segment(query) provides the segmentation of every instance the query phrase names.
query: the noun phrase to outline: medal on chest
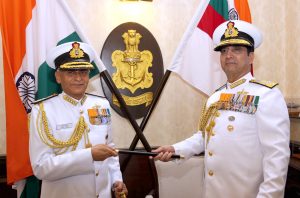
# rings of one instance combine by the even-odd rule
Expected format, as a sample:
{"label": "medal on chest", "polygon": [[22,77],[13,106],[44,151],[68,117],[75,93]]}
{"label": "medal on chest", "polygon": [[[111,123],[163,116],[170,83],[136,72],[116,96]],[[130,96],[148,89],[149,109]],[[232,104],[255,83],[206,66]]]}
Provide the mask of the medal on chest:
{"label": "medal on chest", "polygon": [[101,106],[95,106],[90,109],[86,110],[88,111],[89,120],[92,125],[102,125],[109,124],[111,121],[111,114],[109,109],[107,108],[101,108]]}
{"label": "medal on chest", "polygon": [[242,91],[235,94],[231,93],[221,93],[219,100],[219,109],[222,110],[229,110],[234,111],[251,114],[255,114],[256,111],[258,106],[259,100],[259,96],[249,95],[245,92]]}

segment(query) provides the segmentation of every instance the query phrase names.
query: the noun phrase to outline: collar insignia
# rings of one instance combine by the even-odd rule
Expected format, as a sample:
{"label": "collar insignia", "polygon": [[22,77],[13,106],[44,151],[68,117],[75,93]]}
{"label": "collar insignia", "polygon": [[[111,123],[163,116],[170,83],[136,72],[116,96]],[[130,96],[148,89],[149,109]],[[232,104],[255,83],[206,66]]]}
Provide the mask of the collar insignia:
{"label": "collar insignia", "polygon": [[[75,106],[78,104],[78,101],[74,99],[67,95],[64,95],[63,98],[64,100],[70,103]],[[83,105],[87,98],[87,97],[85,94],[81,100],[80,99],[80,104]]]}
{"label": "collar insignia", "polygon": [[246,82],[246,79],[242,78],[244,79],[241,79],[230,84],[230,88],[232,89]]}

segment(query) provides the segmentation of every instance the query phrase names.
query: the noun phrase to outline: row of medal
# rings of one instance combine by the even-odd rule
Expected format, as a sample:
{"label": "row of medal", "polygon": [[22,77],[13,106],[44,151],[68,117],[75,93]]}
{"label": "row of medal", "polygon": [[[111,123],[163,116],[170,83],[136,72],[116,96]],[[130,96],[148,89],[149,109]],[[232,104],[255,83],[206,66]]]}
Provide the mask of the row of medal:
{"label": "row of medal", "polygon": [[237,94],[225,93],[221,93],[219,101],[219,109],[222,110],[228,110],[241,112],[250,114],[254,114],[256,111],[258,106],[259,100],[259,96],[249,95],[244,94],[246,93]]}
{"label": "row of medal", "polygon": [[88,114],[90,123],[93,125],[102,125],[109,124],[111,121],[111,114],[109,109],[103,108],[91,108],[93,109],[88,109]]}

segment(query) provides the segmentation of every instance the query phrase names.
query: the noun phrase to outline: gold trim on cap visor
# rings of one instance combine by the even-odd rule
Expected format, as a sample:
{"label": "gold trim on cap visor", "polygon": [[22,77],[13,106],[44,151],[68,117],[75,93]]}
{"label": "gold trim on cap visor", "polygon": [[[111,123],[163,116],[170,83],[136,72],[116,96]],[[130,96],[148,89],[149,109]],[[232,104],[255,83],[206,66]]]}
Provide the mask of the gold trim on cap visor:
{"label": "gold trim on cap visor", "polygon": [[87,62],[67,62],[67,63],[60,65],[60,67],[58,68],[63,69],[81,69],[79,68],[88,69],[93,69],[94,67],[91,63]]}
{"label": "gold trim on cap visor", "polygon": [[237,45],[245,45],[250,46],[252,47],[253,45],[248,41],[241,39],[227,39],[229,40],[225,40],[221,41],[219,45],[214,48],[217,49],[222,46],[227,45],[232,45],[230,44]]}

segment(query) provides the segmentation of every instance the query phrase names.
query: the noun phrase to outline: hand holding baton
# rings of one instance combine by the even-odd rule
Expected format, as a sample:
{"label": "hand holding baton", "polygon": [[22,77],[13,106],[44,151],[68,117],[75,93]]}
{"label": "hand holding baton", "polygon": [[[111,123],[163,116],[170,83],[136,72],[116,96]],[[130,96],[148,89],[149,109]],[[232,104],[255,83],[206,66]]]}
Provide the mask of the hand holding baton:
{"label": "hand holding baton", "polygon": [[[151,152],[141,151],[122,150],[116,149],[117,152],[123,154],[138,155],[146,156],[150,156],[154,157],[160,153]],[[170,157],[173,159],[184,159],[184,156],[182,155],[178,155],[174,154]]]}

